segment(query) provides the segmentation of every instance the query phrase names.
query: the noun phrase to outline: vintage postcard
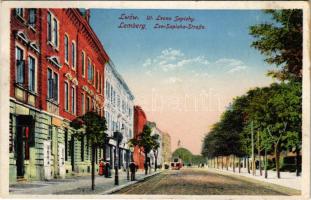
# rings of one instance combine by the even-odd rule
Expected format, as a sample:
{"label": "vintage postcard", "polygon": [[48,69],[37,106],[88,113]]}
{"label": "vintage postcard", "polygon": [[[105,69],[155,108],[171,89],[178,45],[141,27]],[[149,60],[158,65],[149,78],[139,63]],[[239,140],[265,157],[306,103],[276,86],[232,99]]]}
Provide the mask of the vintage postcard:
{"label": "vintage postcard", "polygon": [[4,197],[13,198],[168,198],[217,198],[306,199],[310,197],[310,8],[307,2],[102,2],[97,1],[15,2],[3,1],[1,5],[1,99],[0,103],[1,109],[1,192]]}

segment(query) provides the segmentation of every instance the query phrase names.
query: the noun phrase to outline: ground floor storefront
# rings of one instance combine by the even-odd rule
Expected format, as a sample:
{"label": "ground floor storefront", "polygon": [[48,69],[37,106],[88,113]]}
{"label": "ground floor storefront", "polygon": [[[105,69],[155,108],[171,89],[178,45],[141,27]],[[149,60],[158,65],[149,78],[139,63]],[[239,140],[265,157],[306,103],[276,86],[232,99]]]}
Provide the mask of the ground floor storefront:
{"label": "ground floor storefront", "polygon": [[[10,152],[9,156],[10,160],[9,175],[11,184],[21,180],[29,181],[34,180],[47,180],[57,178],[64,178],[77,175],[91,173],[91,147],[87,136],[80,138],[75,137],[75,130],[70,127],[70,121],[43,111],[36,109],[13,100],[10,101],[10,138],[9,142]],[[112,145],[108,145],[96,149],[95,154],[95,170],[97,173],[100,160],[109,161],[114,164],[116,148]],[[127,154],[128,150],[124,149],[120,149],[118,158],[120,164],[124,165],[127,160]]]}

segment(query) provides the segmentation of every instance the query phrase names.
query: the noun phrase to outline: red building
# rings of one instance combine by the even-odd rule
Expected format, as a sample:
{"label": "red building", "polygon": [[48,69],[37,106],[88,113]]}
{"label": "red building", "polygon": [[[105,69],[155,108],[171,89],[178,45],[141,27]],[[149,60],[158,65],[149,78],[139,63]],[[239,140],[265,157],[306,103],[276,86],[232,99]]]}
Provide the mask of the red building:
{"label": "red building", "polygon": [[[71,120],[89,110],[94,110],[103,116],[104,100],[104,68],[109,58],[99,40],[89,24],[90,14],[88,10],[82,11],[78,9],[32,9],[18,8],[11,10],[10,65],[10,146],[10,177],[33,179],[47,179],[55,177],[64,177],[72,173],[89,172],[90,166],[90,155],[86,137],[79,141],[71,135],[75,132],[68,125]],[[104,154],[100,148],[95,156],[100,157]]]}
{"label": "red building", "polygon": [[[139,106],[134,106],[134,138],[136,138],[142,133],[144,125],[147,123],[147,118],[145,113],[141,107]],[[135,163],[138,165],[139,169],[144,169],[144,165],[145,157],[144,152],[137,147],[135,147],[134,150],[133,158]]]}

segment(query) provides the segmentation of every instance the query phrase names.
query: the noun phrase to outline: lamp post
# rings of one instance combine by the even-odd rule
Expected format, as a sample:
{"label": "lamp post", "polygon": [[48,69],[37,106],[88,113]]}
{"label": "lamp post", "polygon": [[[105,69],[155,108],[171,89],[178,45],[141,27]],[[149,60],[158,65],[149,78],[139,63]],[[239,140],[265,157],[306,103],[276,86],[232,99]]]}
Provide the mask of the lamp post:
{"label": "lamp post", "polygon": [[127,160],[126,161],[127,175],[127,180],[130,180],[129,175],[129,159],[130,161],[129,154],[129,150],[126,150],[126,156]]}
{"label": "lamp post", "polygon": [[119,185],[118,169],[119,167],[119,155],[116,154],[119,154],[119,145],[123,138],[123,136],[121,132],[117,131],[115,131],[113,135],[113,137],[117,144],[116,143],[115,156],[115,167],[114,165],[115,171],[115,185]]}

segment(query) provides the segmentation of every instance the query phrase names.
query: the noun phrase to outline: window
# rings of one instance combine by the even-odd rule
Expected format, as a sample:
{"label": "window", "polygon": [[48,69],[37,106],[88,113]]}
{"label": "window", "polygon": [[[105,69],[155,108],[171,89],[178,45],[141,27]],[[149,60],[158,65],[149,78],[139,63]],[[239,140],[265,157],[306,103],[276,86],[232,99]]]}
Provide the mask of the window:
{"label": "window", "polygon": [[17,47],[16,48],[16,83],[19,84],[23,84],[24,82],[24,75],[25,65],[25,61],[23,60],[24,58],[24,52],[21,48]]}
{"label": "window", "polygon": [[35,59],[33,57],[29,56],[28,60],[29,76],[28,74],[29,80],[29,90],[33,92],[35,92],[35,80],[36,66],[35,68],[36,63]]}
{"label": "window", "polygon": [[91,81],[92,81],[92,75],[93,77],[92,72],[92,68],[91,61],[92,60],[88,59],[88,80]]}
{"label": "window", "polygon": [[47,17],[47,32],[48,36],[47,34],[48,40],[48,41],[52,41],[52,25],[51,20],[52,22],[52,17],[50,12],[48,12]]}
{"label": "window", "polygon": [[75,94],[75,87],[71,87],[71,111],[74,115],[76,110],[75,107],[75,97],[76,99]]}
{"label": "window", "polygon": [[52,70],[48,68],[48,99],[51,100],[58,102],[58,75],[57,73],[52,71]]}
{"label": "window", "polygon": [[96,111],[96,103],[94,99],[93,98],[92,106],[93,105],[92,109],[95,113]]}
{"label": "window", "polygon": [[69,59],[69,51],[68,53],[69,50],[68,37],[69,36],[65,35],[64,39],[64,43],[65,47],[64,45],[65,50],[64,48],[65,54],[65,62],[68,63]]}
{"label": "window", "polygon": [[104,82],[103,76],[102,75],[101,77],[100,81],[101,79],[100,84],[100,92],[103,96],[104,94],[103,88]]}
{"label": "window", "polygon": [[58,23],[56,19],[54,17],[53,22],[53,34],[54,38],[53,42],[56,47],[58,46]]}
{"label": "window", "polygon": [[90,111],[91,106],[90,103],[91,105],[90,97],[87,97],[87,102],[86,103],[87,109],[86,110],[87,112]]}
{"label": "window", "polygon": [[36,9],[32,8],[30,9],[29,10],[29,17],[28,22],[30,26],[34,27],[36,22]]}
{"label": "window", "polygon": [[59,27],[58,20],[53,16],[51,12],[48,12],[47,17],[47,32],[48,40],[51,45],[55,47],[58,47]]}
{"label": "window", "polygon": [[24,15],[24,9],[22,8],[17,8],[15,9],[16,15],[17,15],[21,17],[25,16]]}
{"label": "window", "polygon": [[95,83],[94,79],[95,81],[95,74],[96,76],[95,71],[95,67],[93,63],[92,68],[92,81],[94,85]]}
{"label": "window", "polygon": [[96,75],[96,77],[95,82],[96,80],[95,86],[98,91],[99,88],[99,84],[98,86],[99,80],[99,73],[97,70]]}
{"label": "window", "polygon": [[107,79],[106,82],[106,86],[105,84],[106,90],[106,97],[110,102],[110,85]]}
{"label": "window", "polygon": [[82,59],[81,63],[82,65],[82,76],[85,77],[85,54],[83,51],[81,55]]}
{"label": "window", "polygon": [[68,111],[69,109],[69,87],[67,82],[65,82],[64,85],[65,89],[64,87],[65,97],[65,110]]}
{"label": "window", "polygon": [[76,68],[76,47],[75,42],[72,42],[72,51],[71,49],[72,57],[71,56],[72,63],[72,67],[75,68]]}
{"label": "window", "polygon": [[81,113],[84,114],[85,112],[85,94],[83,93],[81,93]]}

